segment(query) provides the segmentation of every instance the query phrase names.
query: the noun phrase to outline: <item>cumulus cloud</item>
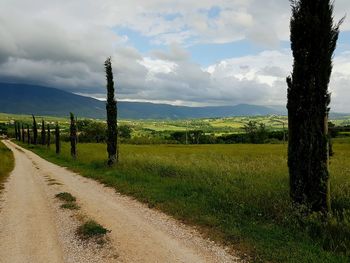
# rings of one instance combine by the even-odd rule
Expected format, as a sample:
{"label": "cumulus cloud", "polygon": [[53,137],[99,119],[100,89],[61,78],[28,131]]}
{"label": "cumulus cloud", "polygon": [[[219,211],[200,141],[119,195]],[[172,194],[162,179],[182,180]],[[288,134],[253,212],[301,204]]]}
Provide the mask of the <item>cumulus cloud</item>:
{"label": "cumulus cloud", "polygon": [[[190,59],[178,60],[164,60],[157,58],[152,58],[148,57],[138,62],[146,68],[145,76],[139,78],[145,80],[139,88],[134,89],[132,94],[119,95],[126,100],[127,98],[136,100],[140,98],[151,101],[169,101],[169,98],[182,104],[187,105],[199,105],[204,103],[207,105],[232,105],[240,103],[251,103],[265,105],[285,105],[286,101],[286,78],[292,69],[292,56],[289,50],[281,51],[265,51],[253,56],[247,56],[236,58],[223,60],[206,68],[201,68],[199,64],[193,63]],[[348,104],[348,100],[350,93],[347,87],[350,82],[350,52],[346,52],[335,58],[334,62],[335,66],[333,72],[330,85],[330,90],[332,93],[332,101],[331,106],[333,110],[340,111],[349,111]],[[171,51],[167,57],[172,57]]]}
{"label": "cumulus cloud", "polygon": [[[122,76],[118,73],[117,79],[120,79],[120,86],[123,86],[119,93],[120,99],[131,99],[135,100],[139,99],[153,101],[169,101],[169,99],[187,105],[199,105],[203,103],[211,105],[232,105],[240,103],[277,104],[283,103],[285,99],[285,93],[286,87],[284,79],[288,72],[286,69],[290,63],[289,53],[271,52],[264,52],[255,56],[249,56],[236,59],[229,59],[208,67],[204,68],[185,57],[181,60],[177,59],[173,54],[178,52],[178,48],[168,51],[167,56],[153,57],[142,58],[142,60],[136,59],[130,64],[136,66],[132,74]],[[284,60],[285,68],[280,65],[281,60]],[[119,67],[118,59],[116,60],[117,67]],[[137,80],[137,85],[133,84]]]}
{"label": "cumulus cloud", "polygon": [[[274,104],[285,105],[286,95],[285,77],[291,71],[292,59],[289,50],[278,50],[279,43],[289,38],[288,28],[290,12],[289,2],[274,0],[204,0],[200,1],[188,0],[172,1],[154,0],[129,0],[128,2],[120,0],[64,0],[60,1],[42,0],[29,1],[13,0],[2,0],[0,11],[0,81],[33,83],[51,86],[82,94],[104,98],[105,86],[103,63],[107,56],[112,56],[119,99],[142,100],[164,102],[174,102],[187,105],[230,105],[239,103]],[[235,58],[228,58],[206,68],[192,61],[191,55],[184,47],[202,43],[229,43],[239,40],[245,40],[270,50],[254,55]],[[341,111],[350,111],[347,100],[350,96],[347,86],[350,80],[350,53],[344,53],[335,58],[333,76],[331,85],[334,109]],[[132,46],[125,35],[118,35],[118,28],[129,28],[148,38],[151,43],[162,46],[144,55]],[[350,10],[350,2],[346,0],[336,0],[336,21],[342,17],[344,10]],[[343,23],[342,30],[350,30],[350,18]]]}
{"label": "cumulus cloud", "polygon": [[332,96],[332,103],[333,107],[336,111],[343,112],[350,112],[349,102],[350,94],[349,84],[350,82],[350,51],[343,53],[334,59],[334,65],[333,72],[330,84],[330,89]]}

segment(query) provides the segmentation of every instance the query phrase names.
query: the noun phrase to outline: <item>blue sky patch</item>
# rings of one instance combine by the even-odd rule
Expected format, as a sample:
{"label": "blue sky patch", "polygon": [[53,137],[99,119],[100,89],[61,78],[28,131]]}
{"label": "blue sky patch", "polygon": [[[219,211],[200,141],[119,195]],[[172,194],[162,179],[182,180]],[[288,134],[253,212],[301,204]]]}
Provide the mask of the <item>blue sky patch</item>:
{"label": "blue sky patch", "polygon": [[[190,53],[193,61],[205,67],[213,64],[225,59],[259,54],[267,48],[259,46],[247,40],[242,40],[234,42],[222,44],[198,44],[190,45],[187,49]],[[152,43],[153,37],[147,37],[134,30],[129,29],[125,27],[120,28],[116,28],[115,31],[118,35],[126,35],[128,38],[128,44],[135,48],[144,55],[148,55],[152,50],[160,50],[167,51],[169,46],[160,44],[160,45]],[[350,49],[350,31],[345,31],[340,33],[337,48],[334,55],[338,55]],[[290,49],[290,41],[281,41],[278,48],[274,47],[274,49],[280,50],[285,49]],[[210,13],[212,17],[219,14],[220,10],[213,7],[209,13]],[[179,14],[169,14],[168,19],[175,19]]]}
{"label": "blue sky patch", "polygon": [[164,19],[168,21],[172,21],[176,19],[177,18],[179,18],[183,16],[179,13],[171,13],[163,15]]}
{"label": "blue sky patch", "polygon": [[215,18],[220,16],[221,8],[216,6],[214,6],[210,8],[208,12],[208,17],[211,18]]}

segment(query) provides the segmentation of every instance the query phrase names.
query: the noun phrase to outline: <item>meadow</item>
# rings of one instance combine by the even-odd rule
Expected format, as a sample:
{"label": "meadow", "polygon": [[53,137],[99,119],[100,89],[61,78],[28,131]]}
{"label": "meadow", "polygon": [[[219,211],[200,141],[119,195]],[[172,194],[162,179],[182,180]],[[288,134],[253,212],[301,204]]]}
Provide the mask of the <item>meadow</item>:
{"label": "meadow", "polygon": [[6,179],[9,174],[12,170],[14,166],[14,160],[12,152],[0,141],[0,192],[2,188],[2,185]]}
{"label": "meadow", "polygon": [[69,143],[62,143],[62,152],[59,156],[54,153],[54,148],[21,144],[54,163],[62,165],[114,188],[119,192],[133,197],[145,203],[150,207],[161,210],[188,224],[196,226],[206,235],[212,239],[228,245],[242,256],[249,255],[252,261],[261,262],[348,262],[350,254],[350,154],[350,138],[342,138],[334,143],[335,156],[330,161],[333,214],[326,220],[320,218],[318,214],[310,214],[294,209],[289,200],[287,159],[287,145],[279,144],[252,145],[248,144],[220,145],[120,145],[120,163],[111,169],[106,166],[106,144],[78,143],[78,156],[76,160],[71,160]]}
{"label": "meadow", "polygon": [[[244,131],[244,125],[251,121],[264,124],[268,130],[281,131],[283,130],[283,124],[287,130],[288,122],[287,116],[270,115],[268,116],[243,116],[220,118],[187,119],[173,120],[151,120],[153,119],[134,120],[122,119],[118,120],[118,125],[126,125],[132,128],[133,132],[133,137],[142,136],[147,136],[153,133],[165,132],[169,133],[177,131],[196,130],[201,130],[207,134],[215,134],[215,136],[219,136],[225,134],[240,133]],[[22,123],[32,125],[32,115],[18,115],[14,114],[0,113],[0,124],[12,123],[16,120]],[[58,122],[63,131],[67,131],[69,128],[69,117],[63,117],[41,116],[35,116],[37,121],[40,125],[42,119],[52,124]],[[331,117],[331,122],[338,126],[350,125],[350,116]],[[105,122],[105,120],[95,119],[87,119],[95,122]],[[84,121],[86,119],[78,117],[78,121]]]}

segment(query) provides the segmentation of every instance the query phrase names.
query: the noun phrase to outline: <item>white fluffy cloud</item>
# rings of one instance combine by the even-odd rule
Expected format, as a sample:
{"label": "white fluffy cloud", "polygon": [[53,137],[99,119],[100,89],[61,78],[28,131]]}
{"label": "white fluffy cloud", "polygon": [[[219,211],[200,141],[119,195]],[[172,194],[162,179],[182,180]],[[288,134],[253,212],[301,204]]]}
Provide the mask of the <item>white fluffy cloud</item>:
{"label": "white fluffy cloud", "polygon": [[[262,97],[255,98],[254,103],[269,105],[284,105],[286,102],[286,93],[287,89],[285,80],[292,70],[292,56],[289,50],[283,51],[271,51],[263,52],[255,56],[250,56],[232,59],[224,60],[217,64],[209,67],[208,70],[215,79],[215,75],[219,79],[229,78],[233,84],[233,79],[237,79],[241,81],[250,81],[250,85],[247,87],[248,91],[254,93],[260,91]],[[350,52],[345,52],[335,57],[333,71],[330,83],[331,101],[331,109],[340,112],[350,112],[349,104],[350,92],[349,86],[350,82]],[[242,83],[238,83],[240,87],[243,87]],[[263,85],[258,89],[258,84]],[[230,87],[234,90],[236,88]]]}
{"label": "white fluffy cloud", "polygon": [[[285,77],[291,71],[292,59],[289,50],[266,51],[256,55],[228,58],[206,68],[192,61],[190,53],[183,48],[198,43],[227,43],[240,40],[246,40],[269,50],[277,49],[280,40],[288,40],[290,8],[288,1],[270,0],[204,0],[200,1],[188,0],[131,0],[127,1],[115,0],[64,0],[60,1],[44,0],[23,1],[19,0],[2,0],[0,6],[0,81],[35,83],[61,88],[73,92],[104,97],[104,81],[103,62],[107,56],[112,55],[119,99],[125,99],[174,102],[189,105],[222,105],[241,103],[274,104],[284,104],[286,97]],[[334,108],[339,111],[350,111],[350,107],[347,102],[350,96],[347,84],[350,80],[350,53],[345,53],[335,58],[334,65],[334,72],[331,84]],[[129,44],[127,36],[116,33],[118,28],[127,28],[149,38],[150,43],[168,45],[168,50],[155,50],[147,54],[143,54]],[[336,0],[336,19],[342,17],[350,7],[350,0]],[[342,30],[350,30],[350,18],[342,26]]]}

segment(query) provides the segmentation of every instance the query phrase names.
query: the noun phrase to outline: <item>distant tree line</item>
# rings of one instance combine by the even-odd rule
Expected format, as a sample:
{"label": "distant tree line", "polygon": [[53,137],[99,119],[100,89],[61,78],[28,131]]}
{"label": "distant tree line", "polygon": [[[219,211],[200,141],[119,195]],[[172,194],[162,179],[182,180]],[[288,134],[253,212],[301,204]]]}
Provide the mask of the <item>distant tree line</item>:
{"label": "distant tree line", "polygon": [[[39,138],[41,145],[50,148],[51,144],[51,128],[50,123],[46,123],[44,119],[42,119],[40,130],[40,139],[38,136],[38,125],[36,119],[34,115],[32,115],[32,125],[25,123],[17,121],[14,122],[14,138],[18,141],[24,143],[36,145]],[[60,153],[60,148],[59,127],[58,123],[56,123],[54,136],[55,136],[56,153]],[[5,125],[0,126],[0,132],[2,131],[7,132],[4,134],[12,136],[8,132],[9,128]]]}
{"label": "distant tree line", "polygon": [[[107,124],[102,122],[99,122],[87,119],[77,120],[77,128],[79,131],[79,141],[82,142],[87,142],[106,143],[107,137]],[[130,126],[126,125],[117,125],[118,129],[117,128],[118,138],[123,139],[131,139],[132,129]]]}
{"label": "distant tree line", "polygon": [[[288,130],[269,130],[263,123],[259,123],[255,121],[249,121],[244,126],[240,132],[232,133],[225,133],[218,136],[211,132],[206,132],[202,130],[174,131],[157,131],[145,128],[141,130],[141,134],[135,136],[132,126],[127,125],[118,125],[118,138],[122,143],[137,144],[226,144],[237,144],[241,143],[246,144],[283,143],[288,141]],[[75,119],[77,134],[77,142],[86,143],[106,143],[107,133],[107,124],[103,122],[86,119]],[[46,131],[46,145],[49,147],[51,143],[51,136],[66,142],[70,142],[70,132],[65,131],[60,135],[58,123],[52,133],[50,124],[45,123]],[[346,132],[350,132],[350,126],[336,126],[329,121],[329,138],[343,137],[347,135]],[[24,129],[21,129],[22,143],[24,133],[24,141],[28,143],[28,128],[33,134],[33,126],[22,122]],[[2,124],[0,127],[4,132],[1,133],[8,134],[8,125]],[[30,143],[34,144],[33,139],[29,138]],[[42,143],[41,135],[39,139]],[[43,134],[41,129],[40,134]],[[56,135],[58,129],[58,134]]]}

